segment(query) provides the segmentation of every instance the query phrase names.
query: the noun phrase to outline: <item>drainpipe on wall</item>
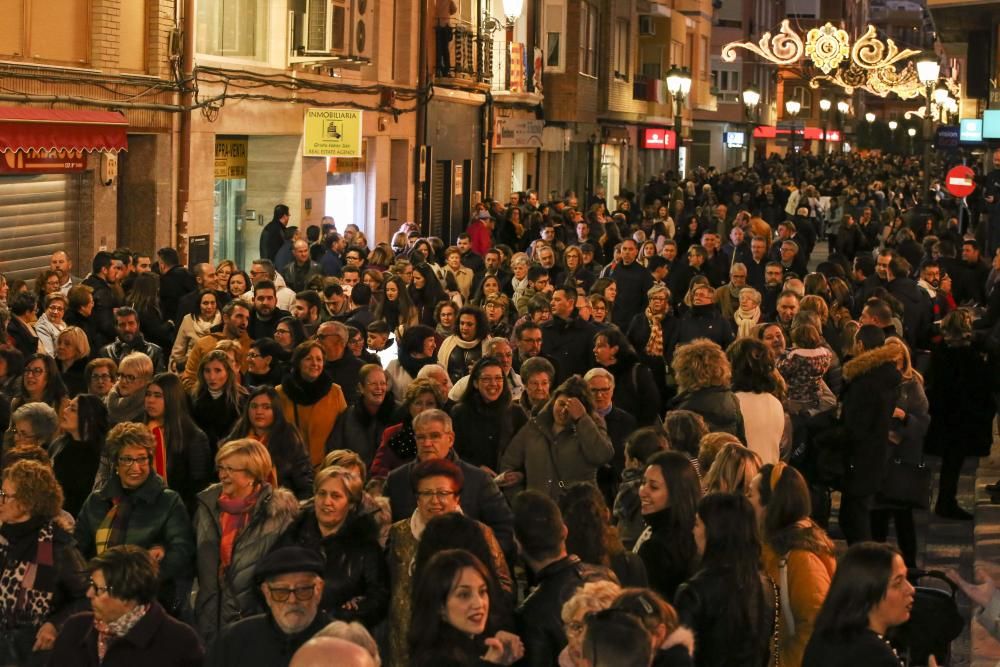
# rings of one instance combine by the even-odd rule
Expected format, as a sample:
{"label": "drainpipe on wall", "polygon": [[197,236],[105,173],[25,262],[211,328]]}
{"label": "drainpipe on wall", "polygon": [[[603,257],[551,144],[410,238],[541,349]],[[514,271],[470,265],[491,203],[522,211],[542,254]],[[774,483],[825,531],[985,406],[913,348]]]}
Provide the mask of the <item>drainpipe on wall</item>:
{"label": "drainpipe on wall", "polygon": [[192,115],[190,108],[193,103],[193,86],[190,80],[193,76],[194,62],[194,22],[195,0],[177,0],[183,3],[180,27],[182,43],[180,70],[182,82],[181,105],[184,109],[179,115],[177,184],[176,227],[175,246],[180,254],[181,264],[185,264],[187,260],[187,247],[189,215]]}
{"label": "drainpipe on wall", "polygon": [[[418,75],[417,132],[418,136],[417,155],[414,159],[415,171],[420,168],[420,162],[417,158],[422,146],[427,146],[428,124],[428,115],[426,107],[430,100],[429,88],[431,79],[427,70],[427,2],[421,1],[419,5],[419,42]],[[420,174],[414,173],[414,214],[424,236],[429,235],[429,216],[425,214],[425,200],[429,199],[430,178],[427,172],[432,172],[428,159],[423,183],[420,179]],[[423,91],[427,91],[426,103],[420,104],[419,94]]]}

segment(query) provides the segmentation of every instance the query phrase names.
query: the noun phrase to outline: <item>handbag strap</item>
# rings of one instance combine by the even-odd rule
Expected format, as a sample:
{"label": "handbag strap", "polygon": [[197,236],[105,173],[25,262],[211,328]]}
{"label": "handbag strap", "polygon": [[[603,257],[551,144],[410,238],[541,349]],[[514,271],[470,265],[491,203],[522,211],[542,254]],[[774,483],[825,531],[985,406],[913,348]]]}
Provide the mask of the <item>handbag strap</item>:
{"label": "handbag strap", "polygon": [[795,632],[795,624],[790,599],[790,592],[788,580],[788,556],[786,555],[780,560],[779,567],[779,587],[782,616],[786,629],[787,636],[793,636]]}
{"label": "handbag strap", "polygon": [[770,575],[764,574],[771,587],[774,601],[773,630],[771,640],[771,659],[768,664],[772,667],[780,667],[780,645],[781,623],[781,598],[779,588]]}

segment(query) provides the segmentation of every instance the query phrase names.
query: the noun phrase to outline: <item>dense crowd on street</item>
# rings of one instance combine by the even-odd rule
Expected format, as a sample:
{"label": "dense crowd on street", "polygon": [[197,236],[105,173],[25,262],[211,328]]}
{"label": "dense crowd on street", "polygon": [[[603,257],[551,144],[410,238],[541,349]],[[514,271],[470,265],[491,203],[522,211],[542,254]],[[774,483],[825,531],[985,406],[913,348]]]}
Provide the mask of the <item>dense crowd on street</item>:
{"label": "dense crowd on street", "polygon": [[[413,223],[403,223],[387,243],[372,243],[356,225],[329,218],[300,230],[289,207],[279,203],[260,237],[259,257],[242,267],[228,259],[184,267],[176,249],[100,251],[82,268],[60,249],[32,283],[0,277],[0,471],[0,665],[313,666],[741,667],[929,664],[895,631],[918,612],[907,570],[920,564],[914,511],[929,508],[947,520],[969,521],[956,496],[964,461],[989,454],[1000,386],[1000,232],[1000,201],[989,176],[966,212],[937,188],[924,192],[919,162],[906,157],[846,155],[765,160],[726,172],[700,167],[681,180],[667,172],[613,198],[567,192],[544,201],[533,191],[479,204],[456,239],[429,238]],[[973,585],[953,572],[953,579],[979,606],[982,625],[1000,635],[1000,596],[987,578]],[[924,457],[940,457],[940,475],[933,480]],[[934,645],[943,661],[950,636]]]}

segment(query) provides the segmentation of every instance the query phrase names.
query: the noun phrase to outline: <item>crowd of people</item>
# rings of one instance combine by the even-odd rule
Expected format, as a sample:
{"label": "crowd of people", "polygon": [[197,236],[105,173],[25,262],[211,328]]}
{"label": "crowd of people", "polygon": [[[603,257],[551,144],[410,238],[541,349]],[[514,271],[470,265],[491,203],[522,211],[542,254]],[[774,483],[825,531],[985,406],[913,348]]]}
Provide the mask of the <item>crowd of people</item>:
{"label": "crowd of people", "polygon": [[[919,166],[912,158],[847,155],[799,158],[795,173],[777,156],[724,173],[701,167],[680,181],[668,172],[608,203],[598,191],[583,202],[572,192],[543,203],[534,191],[479,205],[452,246],[406,222],[387,243],[371,244],[355,224],[296,227],[282,204],[262,231],[259,257],[243,268],[228,259],[184,268],[175,249],[99,251],[81,280],[67,253],[58,250],[34,284],[0,278],[0,428],[4,429],[0,526],[0,665],[320,665],[600,667],[900,665],[906,653],[891,631],[907,621],[915,593],[905,573],[920,561],[913,511],[929,507],[931,490],[924,455],[942,457],[934,510],[945,519],[969,520],[956,498],[963,461],[990,452],[1000,356],[1000,252],[984,260],[992,240],[963,225],[939,192],[921,192]],[[990,581],[972,585],[955,575],[996,632],[1000,603]],[[831,489],[840,492],[838,521],[831,527]],[[892,522],[897,545],[886,544]]]}

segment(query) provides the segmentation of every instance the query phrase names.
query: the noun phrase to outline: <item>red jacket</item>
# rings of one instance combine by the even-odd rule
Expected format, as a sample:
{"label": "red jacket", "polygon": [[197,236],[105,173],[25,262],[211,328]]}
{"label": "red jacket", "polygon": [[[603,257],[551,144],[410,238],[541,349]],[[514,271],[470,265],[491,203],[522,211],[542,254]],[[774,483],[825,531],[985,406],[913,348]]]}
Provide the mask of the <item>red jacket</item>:
{"label": "red jacket", "polygon": [[470,223],[466,230],[470,237],[471,250],[483,257],[492,246],[491,231],[483,222],[481,218],[475,218]]}

